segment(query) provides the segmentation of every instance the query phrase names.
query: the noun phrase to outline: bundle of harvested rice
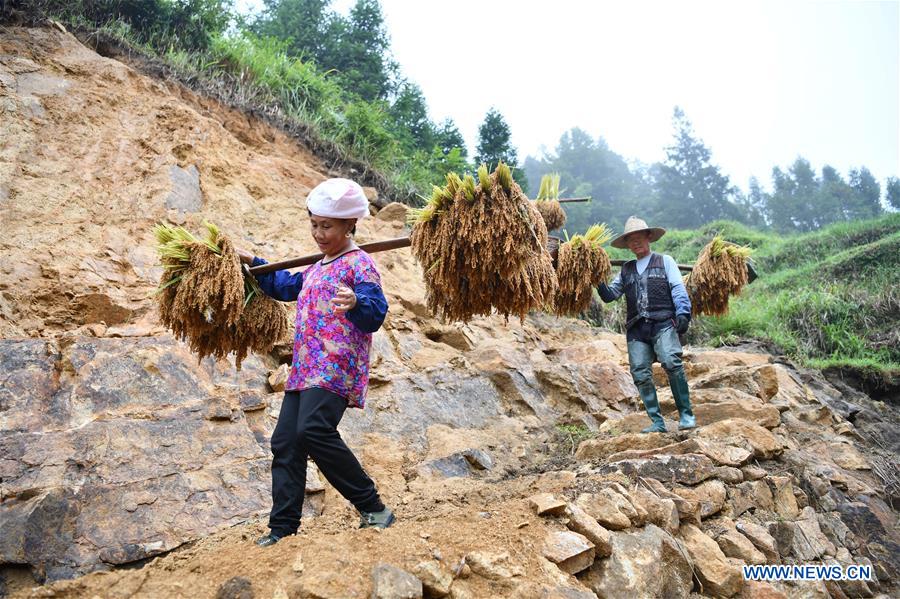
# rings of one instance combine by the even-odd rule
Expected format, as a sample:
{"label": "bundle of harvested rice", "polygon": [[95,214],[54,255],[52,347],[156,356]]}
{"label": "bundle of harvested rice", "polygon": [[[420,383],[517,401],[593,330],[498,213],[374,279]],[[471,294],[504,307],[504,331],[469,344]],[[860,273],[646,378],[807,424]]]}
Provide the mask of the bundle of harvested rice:
{"label": "bundle of harvested rice", "polygon": [[566,221],[566,215],[558,199],[560,194],[559,189],[560,176],[557,174],[549,174],[542,177],[538,194],[535,202],[535,206],[541,215],[546,225],[548,231],[556,230],[562,227]]}
{"label": "bundle of harvested rice", "polygon": [[[184,228],[161,223],[153,229],[158,243],[157,249],[164,269],[156,296],[161,321],[178,338],[187,342],[199,359],[208,356],[223,358],[233,351],[238,353],[237,368],[245,355],[249,346],[256,351],[264,351],[285,337],[289,324],[283,308],[270,298],[245,292],[245,277],[241,269],[239,257],[228,239],[213,224],[205,223],[206,237],[200,239]],[[265,318],[249,318],[259,310],[265,310]],[[255,279],[249,276],[250,286],[258,290]],[[261,338],[278,333],[266,342]],[[274,308],[260,305],[269,303],[274,304]]]}
{"label": "bundle of harvested rice", "polygon": [[547,229],[536,209],[513,180],[509,167],[501,162],[492,175],[483,164],[478,170],[478,183],[469,175],[462,179],[454,174],[447,175],[447,186],[435,188],[425,207],[411,213],[410,222],[413,226],[411,237],[413,254],[424,268],[427,303],[432,312],[446,320],[468,321],[472,316],[489,314],[494,310],[508,318],[512,313],[523,319],[529,310],[542,308],[551,302],[556,290],[556,278],[547,249]]}
{"label": "bundle of harvested rice", "polygon": [[692,304],[693,315],[725,315],[728,311],[728,303],[730,295],[737,295],[748,282],[747,261],[751,253],[750,248],[738,246],[732,243],[724,241],[720,236],[716,236],[702,250],[686,283],[687,290]]}
{"label": "bundle of harvested rice", "polygon": [[613,237],[612,231],[604,224],[595,224],[583,235],[576,235],[560,245],[556,270],[559,286],[554,305],[555,312],[559,315],[577,315],[587,310],[590,305],[593,288],[608,280],[611,270],[610,258],[602,246]]}
{"label": "bundle of harvested rice", "polygon": [[235,328],[232,343],[235,358],[236,368],[240,369],[241,363],[251,350],[259,354],[267,354],[272,350],[275,344],[288,340],[291,332],[289,313],[285,305],[264,294],[253,276],[246,276],[245,281],[245,298],[243,311]]}

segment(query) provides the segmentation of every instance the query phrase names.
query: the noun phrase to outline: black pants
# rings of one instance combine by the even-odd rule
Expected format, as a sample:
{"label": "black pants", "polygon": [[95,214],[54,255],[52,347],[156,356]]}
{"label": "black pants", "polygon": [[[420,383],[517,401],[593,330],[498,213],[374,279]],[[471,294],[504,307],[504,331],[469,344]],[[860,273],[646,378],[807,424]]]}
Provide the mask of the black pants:
{"label": "black pants", "polygon": [[311,457],[330,484],[360,511],[375,512],[384,509],[374,484],[339,434],[337,427],[347,407],[347,399],[324,389],[314,388],[298,392],[286,391],[271,442],[273,456],[272,469],[272,491],[273,505],[268,524],[273,534],[282,537],[296,533],[299,527],[305,491],[307,458]]}

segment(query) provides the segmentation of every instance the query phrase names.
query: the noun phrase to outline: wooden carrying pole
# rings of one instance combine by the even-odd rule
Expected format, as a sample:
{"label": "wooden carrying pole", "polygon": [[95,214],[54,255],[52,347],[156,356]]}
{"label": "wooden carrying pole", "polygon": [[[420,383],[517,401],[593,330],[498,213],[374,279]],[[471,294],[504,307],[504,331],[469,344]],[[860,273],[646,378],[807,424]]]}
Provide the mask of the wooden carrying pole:
{"label": "wooden carrying pole", "polygon": [[[610,264],[613,266],[623,266],[629,260],[616,259],[612,259],[614,260],[610,260]],[[693,265],[688,265],[678,264],[677,266],[679,270],[687,272],[691,272],[693,269]]]}
{"label": "wooden carrying pole", "polygon": [[[324,254],[318,253],[319,254],[310,255],[254,267],[249,268],[250,273],[256,275],[269,273],[279,270],[309,265],[313,264],[324,258]],[[410,237],[401,237],[392,239],[368,243],[360,245],[359,248],[369,253],[373,253],[395,249],[408,247],[412,244]],[[692,271],[694,266],[678,264],[678,268],[683,271]],[[612,266],[622,266],[627,260],[611,260]]]}
{"label": "wooden carrying pole", "polygon": [[[321,253],[300,257],[250,268],[249,271],[254,275],[270,273],[279,270],[314,264],[326,256]],[[389,250],[407,247],[411,246],[411,241],[410,237],[401,237],[392,239],[368,243],[360,245],[359,248],[369,253],[374,253]]]}

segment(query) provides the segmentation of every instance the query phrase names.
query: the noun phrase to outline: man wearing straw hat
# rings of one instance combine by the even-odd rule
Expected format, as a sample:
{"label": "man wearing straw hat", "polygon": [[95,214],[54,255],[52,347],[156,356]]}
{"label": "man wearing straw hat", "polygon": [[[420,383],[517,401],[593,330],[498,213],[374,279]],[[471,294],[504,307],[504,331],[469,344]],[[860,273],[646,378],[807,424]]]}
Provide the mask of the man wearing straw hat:
{"label": "man wearing straw hat", "polygon": [[666,432],[665,422],[661,414],[652,372],[652,362],[657,359],[666,371],[676,406],[679,412],[679,430],[696,428],[696,421],[691,409],[688,386],[682,363],[682,348],[678,335],[688,331],[691,315],[691,304],[676,263],[672,257],[652,252],[649,245],[665,234],[665,229],[657,227],[651,228],[642,219],[632,216],[627,220],[622,234],[610,243],[613,247],[631,250],[637,259],[626,262],[620,272],[609,285],[601,283],[598,290],[603,301],[609,303],[625,294],[627,307],[626,336],[631,374],[652,424],[641,432]]}

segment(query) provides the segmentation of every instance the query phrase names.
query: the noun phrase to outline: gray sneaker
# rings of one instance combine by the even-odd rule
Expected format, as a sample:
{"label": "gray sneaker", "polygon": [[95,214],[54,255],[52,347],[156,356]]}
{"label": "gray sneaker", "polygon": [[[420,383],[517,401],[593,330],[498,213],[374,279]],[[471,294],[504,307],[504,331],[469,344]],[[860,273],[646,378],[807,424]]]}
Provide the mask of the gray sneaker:
{"label": "gray sneaker", "polygon": [[385,529],[392,525],[395,520],[395,517],[392,511],[387,507],[383,510],[378,512],[360,512],[361,517],[359,528],[374,528]]}

